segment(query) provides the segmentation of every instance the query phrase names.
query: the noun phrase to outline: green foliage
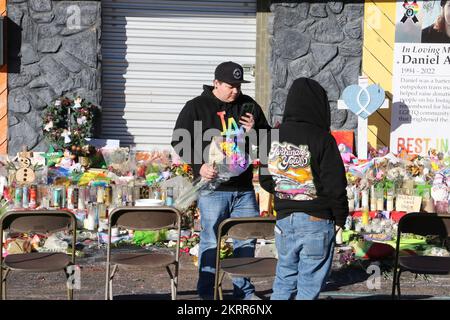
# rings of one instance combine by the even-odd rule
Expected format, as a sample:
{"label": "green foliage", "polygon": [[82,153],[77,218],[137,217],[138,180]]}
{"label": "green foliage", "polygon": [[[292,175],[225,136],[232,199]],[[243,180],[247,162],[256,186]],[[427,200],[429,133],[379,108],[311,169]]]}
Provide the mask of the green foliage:
{"label": "green foliage", "polygon": [[[62,97],[47,107],[43,114],[43,130],[45,139],[57,150],[61,150],[68,148],[73,150],[72,146],[83,148],[82,147],[87,145],[85,138],[92,137],[94,121],[95,117],[97,117],[100,110],[97,106],[80,98],[73,100],[66,97]],[[70,143],[65,143],[64,138],[66,131],[69,131]]]}
{"label": "green foliage", "polygon": [[134,234],[133,239],[133,243],[140,246],[147,245],[155,244],[159,242],[164,241],[167,239],[167,230],[163,229],[162,230],[156,231],[135,231]]}

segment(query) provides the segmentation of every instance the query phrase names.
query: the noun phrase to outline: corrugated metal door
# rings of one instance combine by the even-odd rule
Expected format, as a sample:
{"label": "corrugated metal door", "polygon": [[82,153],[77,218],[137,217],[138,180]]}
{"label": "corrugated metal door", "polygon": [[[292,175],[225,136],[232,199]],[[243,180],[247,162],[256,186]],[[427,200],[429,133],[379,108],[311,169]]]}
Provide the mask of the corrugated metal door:
{"label": "corrugated metal door", "polygon": [[[120,139],[123,146],[136,145],[136,149],[145,150],[159,148],[169,148],[171,135],[177,116],[186,101],[202,93],[202,85],[212,83],[215,66],[222,61],[232,60],[247,66],[254,66],[256,50],[256,0],[226,1],[196,0],[198,1],[104,0],[102,4],[102,39],[103,97],[102,134],[103,138]],[[246,76],[252,83],[243,85],[243,92],[253,97],[255,96],[254,79],[250,71],[246,70]]]}

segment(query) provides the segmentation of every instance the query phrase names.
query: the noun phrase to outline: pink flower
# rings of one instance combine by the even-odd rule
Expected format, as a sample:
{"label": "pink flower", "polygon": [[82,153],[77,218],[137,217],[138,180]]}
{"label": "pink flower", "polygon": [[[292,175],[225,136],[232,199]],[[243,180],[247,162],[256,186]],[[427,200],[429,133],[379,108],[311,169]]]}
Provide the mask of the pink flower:
{"label": "pink flower", "polygon": [[381,180],[383,178],[384,172],[380,170],[380,171],[377,172],[376,177],[377,180]]}

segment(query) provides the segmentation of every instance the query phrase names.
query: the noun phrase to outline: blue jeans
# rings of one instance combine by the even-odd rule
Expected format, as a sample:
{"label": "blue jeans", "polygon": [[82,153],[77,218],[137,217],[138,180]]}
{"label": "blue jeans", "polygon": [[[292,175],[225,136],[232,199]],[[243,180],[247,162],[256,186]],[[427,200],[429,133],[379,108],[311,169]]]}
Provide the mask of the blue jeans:
{"label": "blue jeans", "polygon": [[[198,201],[198,206],[200,210],[201,228],[199,248],[199,279],[197,284],[198,296],[207,298],[212,296],[214,292],[215,264],[217,245],[217,234],[219,224],[224,220],[231,217],[254,217],[259,216],[259,210],[257,205],[254,191],[235,192],[229,191],[215,191],[208,194],[201,194]],[[233,257],[253,257],[256,243],[256,239],[244,240],[233,240]],[[254,287],[248,278],[233,278],[234,296],[235,299],[242,299],[254,293]]]}
{"label": "blue jeans", "polygon": [[325,282],[331,267],[334,247],[334,235],[335,229],[333,221],[329,220],[318,219],[302,212],[294,212],[288,217],[278,220],[275,229],[275,236],[276,246],[278,253],[278,259],[271,300],[290,300],[295,294],[297,300],[310,300],[317,299],[320,293],[322,287]]}

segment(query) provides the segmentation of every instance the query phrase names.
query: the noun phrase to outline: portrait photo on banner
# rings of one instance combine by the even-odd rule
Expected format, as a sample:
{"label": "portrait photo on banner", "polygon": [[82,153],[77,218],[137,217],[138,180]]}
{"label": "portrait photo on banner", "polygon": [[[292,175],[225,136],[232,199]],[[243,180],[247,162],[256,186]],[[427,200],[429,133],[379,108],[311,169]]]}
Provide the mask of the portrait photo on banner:
{"label": "portrait photo on banner", "polygon": [[396,21],[396,31],[395,38],[397,43],[450,43],[450,2],[446,0],[430,0],[426,1],[405,1],[397,6],[397,17],[399,17]]}

